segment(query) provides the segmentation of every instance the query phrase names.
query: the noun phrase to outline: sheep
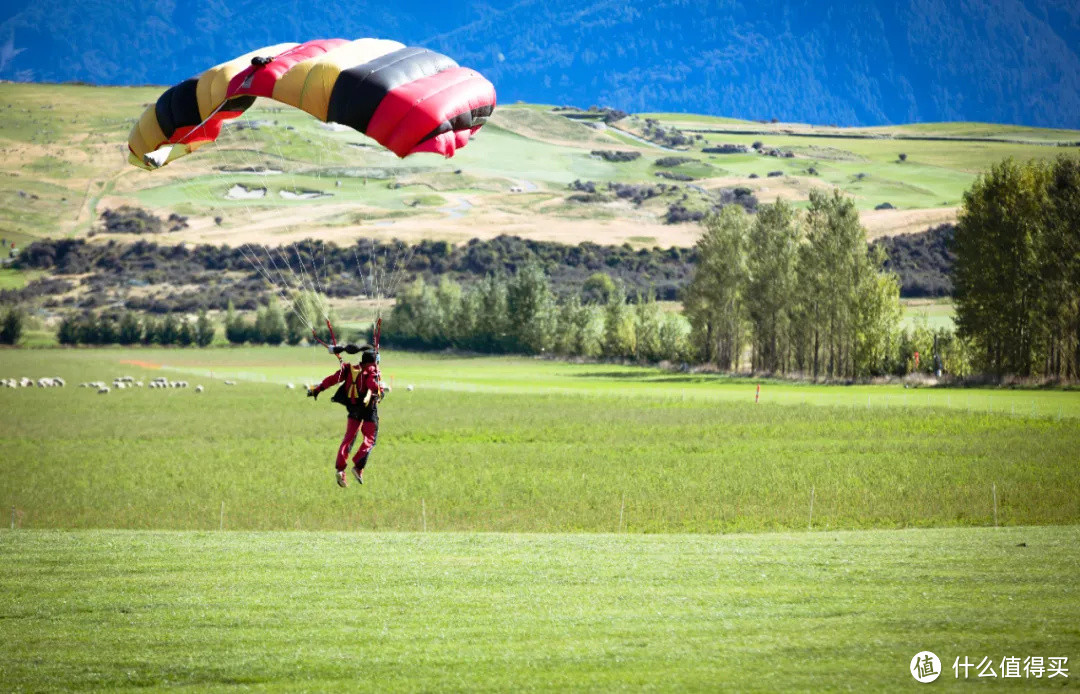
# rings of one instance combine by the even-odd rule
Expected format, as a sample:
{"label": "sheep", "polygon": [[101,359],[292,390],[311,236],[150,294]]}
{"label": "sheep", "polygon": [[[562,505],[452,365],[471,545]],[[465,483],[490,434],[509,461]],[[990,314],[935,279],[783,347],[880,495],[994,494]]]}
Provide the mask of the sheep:
{"label": "sheep", "polygon": [[30,387],[33,385],[33,381],[27,377],[23,377],[19,383],[20,387]]}
{"label": "sheep", "polygon": [[59,387],[63,387],[66,385],[66,381],[62,378],[58,377],[54,377],[56,378],[53,378],[54,384]]}
{"label": "sheep", "polygon": [[108,394],[111,390],[107,387],[102,387],[97,390],[98,394]]}
{"label": "sheep", "polygon": [[408,384],[406,388],[406,389],[408,392],[412,392],[414,389],[414,385],[412,384]]}
{"label": "sheep", "polygon": [[123,389],[127,387],[125,382],[118,382],[114,384],[114,385],[116,389]]}
{"label": "sheep", "polygon": [[224,385],[229,386],[231,386],[236,385],[235,381],[227,380],[225,382],[224,380]]}
{"label": "sheep", "polygon": [[295,387],[293,383],[287,383],[285,387],[290,390],[295,389]]}
{"label": "sheep", "polygon": [[53,384],[52,379],[43,377],[38,379],[36,383],[37,387],[42,388],[51,387]]}
{"label": "sheep", "polygon": [[204,389],[202,385],[197,385],[195,388],[195,392],[198,393],[204,392],[203,391]]}
{"label": "sheep", "polygon": [[137,381],[135,385],[140,388],[144,387],[144,382],[140,381]]}

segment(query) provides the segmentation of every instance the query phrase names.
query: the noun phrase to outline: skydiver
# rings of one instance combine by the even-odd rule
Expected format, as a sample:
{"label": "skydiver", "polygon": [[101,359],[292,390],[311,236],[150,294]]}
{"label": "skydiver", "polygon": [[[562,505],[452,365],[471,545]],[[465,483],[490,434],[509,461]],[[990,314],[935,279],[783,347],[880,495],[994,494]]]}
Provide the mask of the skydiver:
{"label": "skydiver", "polygon": [[327,377],[317,386],[307,388],[307,396],[316,399],[321,392],[338,383],[342,383],[331,400],[345,406],[348,412],[346,431],[338,451],[335,463],[335,479],[339,486],[346,487],[348,483],[346,477],[347,458],[359,431],[362,435],[362,441],[353,458],[352,474],[358,483],[363,484],[363,471],[376,441],[378,432],[378,416],[377,405],[389,388],[382,381],[378,366],[378,352],[374,347],[367,345],[358,346],[350,344],[343,346],[336,345],[328,349],[337,356],[343,352],[362,355],[359,364],[344,362],[339,370]]}

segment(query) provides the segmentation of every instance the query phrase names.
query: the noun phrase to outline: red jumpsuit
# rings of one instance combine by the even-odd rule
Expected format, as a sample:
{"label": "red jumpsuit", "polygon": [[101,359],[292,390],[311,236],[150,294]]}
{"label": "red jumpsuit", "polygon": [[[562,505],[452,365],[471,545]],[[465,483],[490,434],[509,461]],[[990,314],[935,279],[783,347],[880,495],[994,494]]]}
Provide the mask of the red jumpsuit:
{"label": "red jumpsuit", "polygon": [[[354,466],[360,470],[364,469],[369,454],[376,443],[378,428],[378,419],[377,406],[381,391],[379,374],[376,364],[352,365],[345,363],[340,370],[324,379],[317,388],[317,392],[321,392],[338,383],[345,383],[341,399],[335,396],[335,400],[345,405],[348,411],[346,432],[338,451],[335,464],[337,470],[344,470],[347,465],[347,459],[358,432],[362,432],[362,440],[360,446],[353,457]],[[371,395],[368,404],[364,405],[364,398],[369,392]]]}

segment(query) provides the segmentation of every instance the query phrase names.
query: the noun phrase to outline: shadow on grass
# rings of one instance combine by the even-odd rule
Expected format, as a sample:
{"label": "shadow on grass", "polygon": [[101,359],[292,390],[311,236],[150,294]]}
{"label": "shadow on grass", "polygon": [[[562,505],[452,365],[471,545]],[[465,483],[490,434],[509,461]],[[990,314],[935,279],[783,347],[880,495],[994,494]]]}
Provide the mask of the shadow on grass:
{"label": "shadow on grass", "polygon": [[584,378],[600,380],[615,380],[623,382],[699,384],[752,384],[773,382],[773,379],[756,379],[744,376],[733,376],[725,374],[713,374],[691,373],[686,374],[650,371],[641,373],[625,372],[590,371],[571,374],[575,378]]}

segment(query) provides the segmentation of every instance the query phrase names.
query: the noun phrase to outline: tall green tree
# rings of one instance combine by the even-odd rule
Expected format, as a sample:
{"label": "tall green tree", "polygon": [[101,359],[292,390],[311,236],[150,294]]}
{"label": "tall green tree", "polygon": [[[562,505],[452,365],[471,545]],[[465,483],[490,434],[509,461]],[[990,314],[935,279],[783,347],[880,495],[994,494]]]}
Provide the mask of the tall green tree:
{"label": "tall green tree", "polygon": [[603,312],[603,331],[601,347],[601,355],[608,358],[634,358],[636,351],[636,338],[634,317],[626,302],[625,294],[621,286],[618,286],[611,292]]}
{"label": "tall green tree", "polygon": [[479,299],[479,311],[476,321],[476,330],[477,338],[473,348],[483,352],[499,352],[507,350],[510,339],[510,328],[508,312],[506,279],[501,275],[489,275],[478,285]]}
{"label": "tall green tree", "polygon": [[79,338],[78,321],[73,316],[67,315],[61,321],[58,327],[57,334],[58,342],[62,345],[73,345],[78,344]]}
{"label": "tall green tree", "polygon": [[24,316],[21,310],[17,307],[11,307],[6,310],[0,323],[0,343],[4,344],[13,345],[17,344],[23,332]]}
{"label": "tall green tree", "polygon": [[786,370],[790,353],[791,325],[795,311],[798,254],[800,233],[793,208],[779,199],[774,205],[761,205],[749,229],[747,249],[747,282],[745,303],[750,326],[752,349],[752,367],[755,371],[778,372]]}
{"label": "tall green tree", "polygon": [[831,193],[815,190],[810,192],[810,202],[804,218],[806,242],[800,246],[797,269],[797,292],[802,305],[798,311],[799,318],[806,323],[798,333],[810,344],[803,344],[803,353],[809,351],[814,378],[822,374],[832,378],[856,375],[854,353],[856,349],[859,301],[860,292],[872,290],[868,283],[874,281],[875,272],[869,259],[865,232],[853,201],[834,189]]}
{"label": "tall green tree", "polygon": [[285,318],[280,305],[276,299],[272,297],[268,302],[267,306],[257,312],[254,332],[259,342],[271,345],[279,345],[286,341],[287,329]]}
{"label": "tall green tree", "polygon": [[129,311],[124,313],[121,318],[118,330],[118,342],[122,345],[132,345],[140,341],[143,333],[143,329],[137,316],[133,313]]}
{"label": "tall green tree", "polygon": [[186,347],[195,343],[195,331],[192,325],[186,316],[178,320],[178,327],[177,331],[176,344],[182,347]]}
{"label": "tall green tree", "polygon": [[1045,333],[1042,370],[1047,376],[1075,380],[1080,377],[1080,157],[1062,156],[1057,158],[1048,172],[1044,229],[1037,244],[1040,261],[1041,294],[1040,311]]}
{"label": "tall green tree", "polygon": [[965,194],[953,242],[956,259],[953,269],[954,295],[957,307],[956,320],[960,336],[971,340],[978,365],[997,375],[1012,374],[1029,377],[1033,371],[1039,334],[1038,317],[1041,287],[1039,252],[1048,204],[1046,192],[1048,175],[1046,167],[1035,164],[1022,165],[1008,158],[981,175]]}
{"label": "tall green tree", "polygon": [[159,343],[163,345],[173,345],[178,343],[180,331],[180,323],[174,314],[167,314],[160,327],[158,338]]}
{"label": "tall green tree", "polygon": [[195,326],[195,343],[200,347],[206,347],[212,344],[215,334],[215,328],[212,321],[208,316],[206,310],[200,310]]}
{"label": "tall green tree", "polygon": [[538,265],[528,264],[517,271],[511,278],[507,285],[506,298],[508,325],[514,351],[535,354],[545,350],[553,343],[556,320],[554,298],[551,292],[546,274]]}
{"label": "tall green tree", "polygon": [[639,361],[657,362],[665,358],[661,333],[663,327],[664,315],[658,304],[651,297],[639,298],[634,310],[635,336],[635,356]]}
{"label": "tall green tree", "polygon": [[750,223],[741,206],[729,205],[718,214],[707,217],[704,223],[704,231],[696,246],[698,261],[693,277],[685,292],[684,311],[692,326],[693,341],[702,360],[725,370],[738,368],[745,340],[744,300],[747,286],[746,250]]}
{"label": "tall green tree", "polygon": [[[233,344],[242,344],[248,341],[251,331],[249,327],[238,313],[235,308],[232,301],[228,302],[225,323],[225,334],[228,341]],[[160,326],[159,333],[164,331],[164,326]]]}

